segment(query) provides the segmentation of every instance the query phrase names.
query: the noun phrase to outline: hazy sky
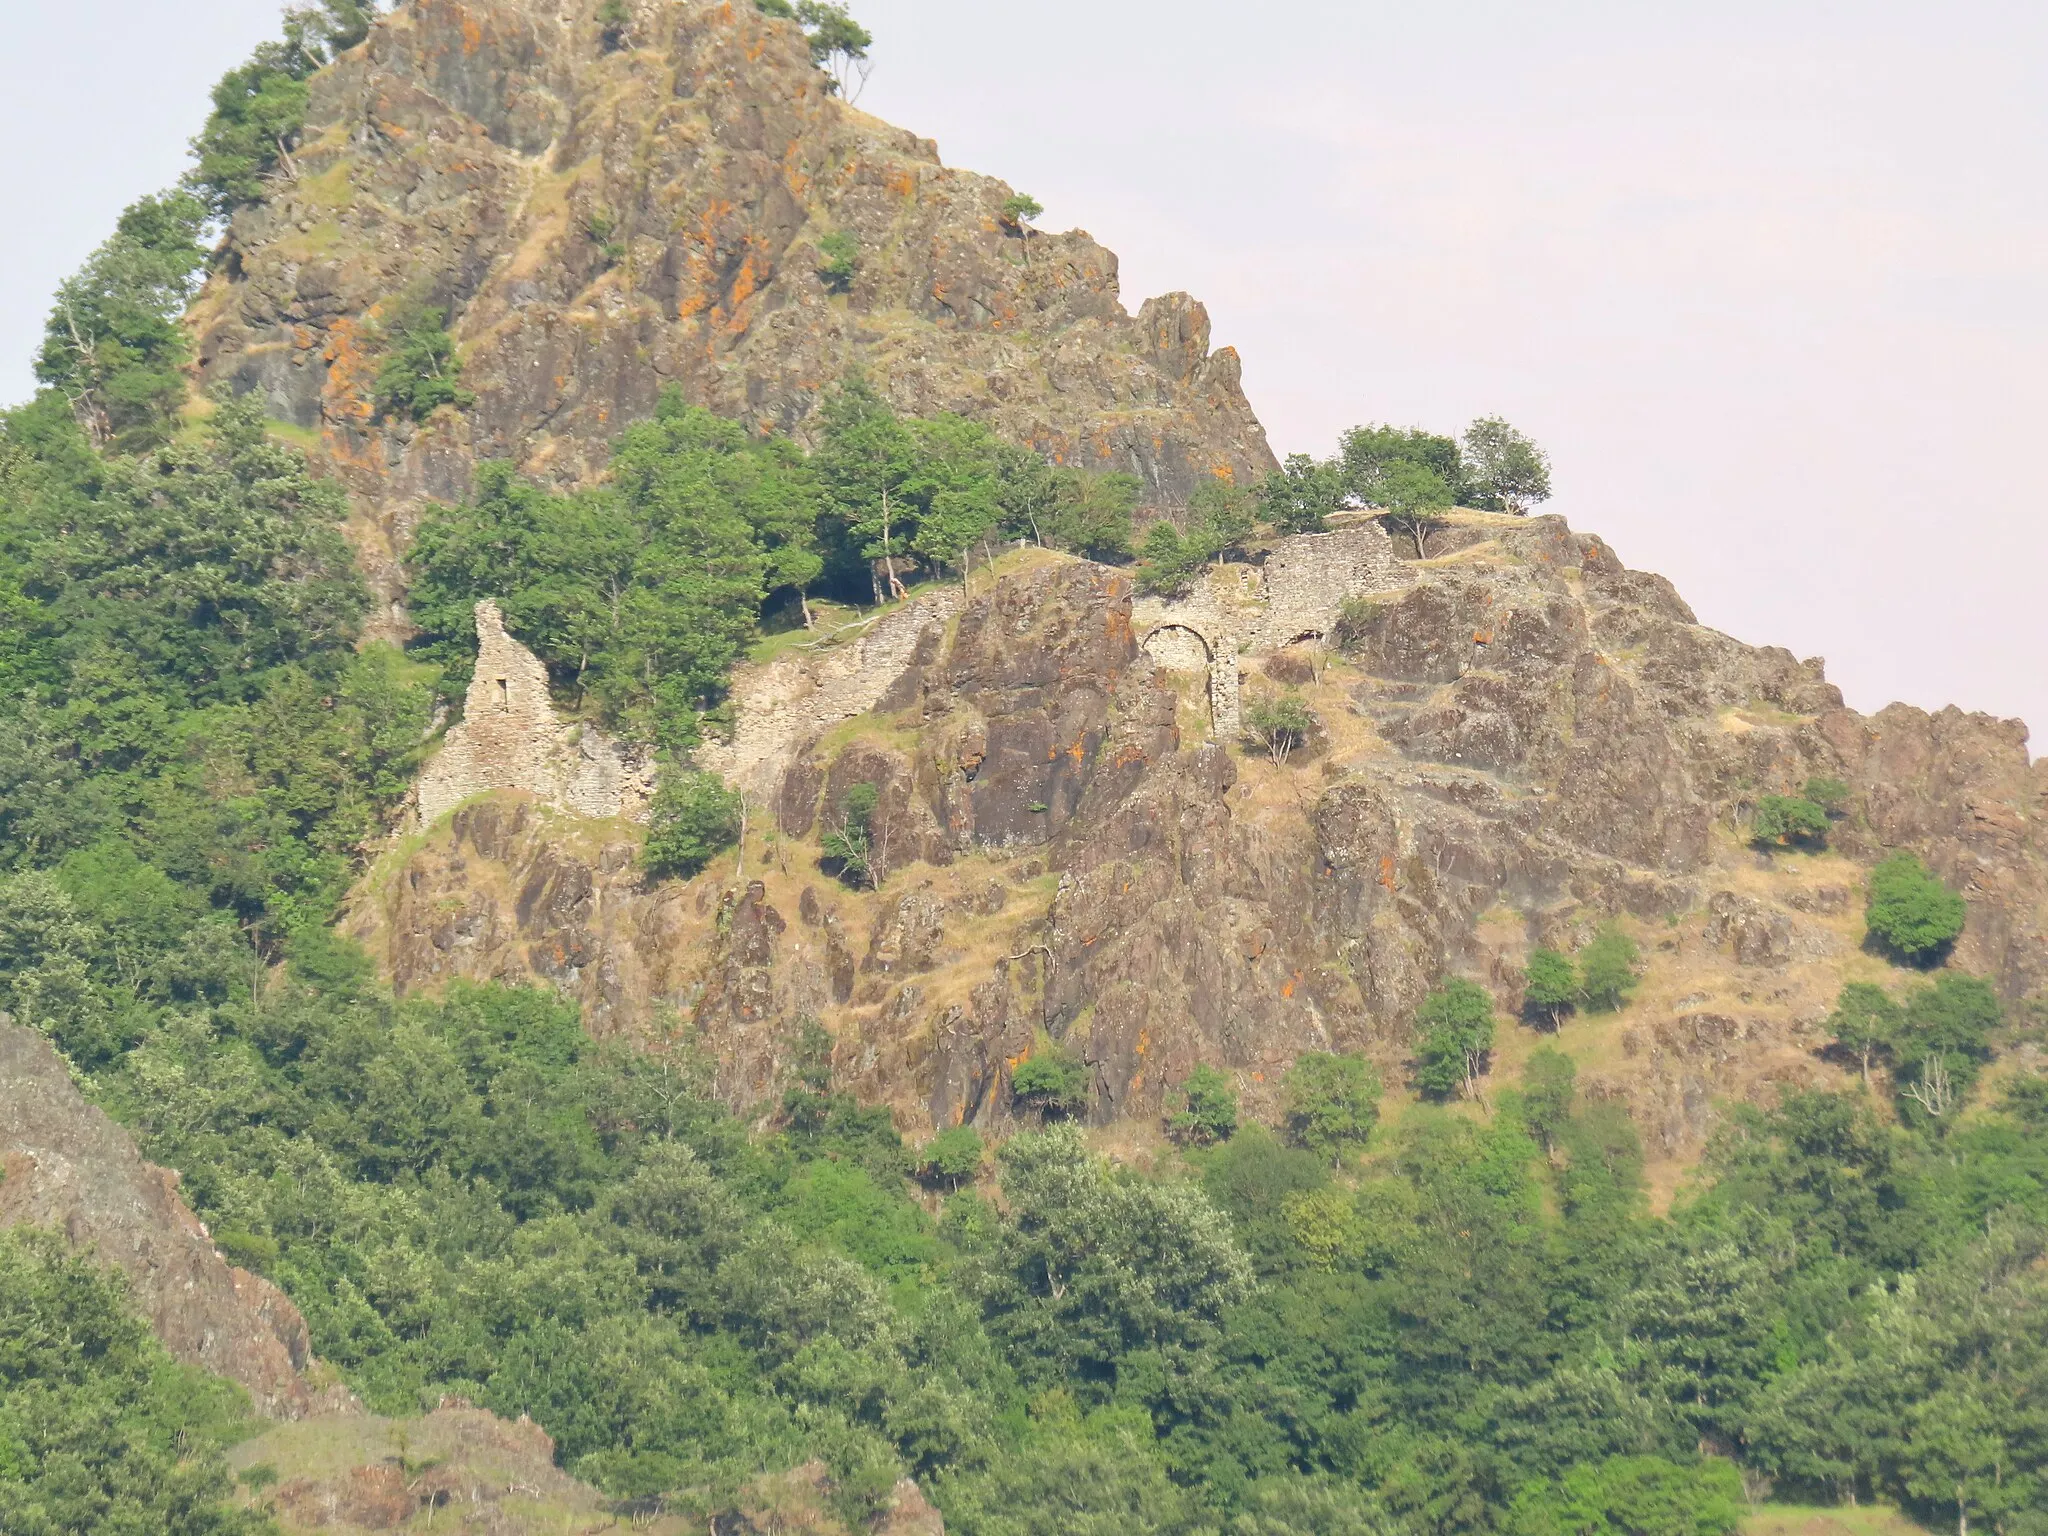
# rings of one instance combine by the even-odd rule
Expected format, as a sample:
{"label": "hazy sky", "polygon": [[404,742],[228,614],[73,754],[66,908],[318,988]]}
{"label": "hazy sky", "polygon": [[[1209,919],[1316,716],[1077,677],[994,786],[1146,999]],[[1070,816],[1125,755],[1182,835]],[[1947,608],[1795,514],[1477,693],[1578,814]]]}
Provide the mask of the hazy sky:
{"label": "hazy sky", "polygon": [[[1175,0],[854,0],[878,42],[863,106],[937,140],[947,161],[1000,175],[1047,205],[1046,225],[1083,227],[1121,254],[1127,303],[1178,287],[1204,298],[1278,450],[1328,452],[1342,427],[1369,419],[1455,430],[1476,414],[1505,413],[1553,451],[1560,512],[1676,582],[1705,621],[1747,639],[1820,654],[1856,706],[1952,703],[2040,721],[2048,743],[2048,8],[2035,3],[1739,3],[1302,0],[1288,7]],[[19,397],[51,287],[103,237],[121,204],[175,176],[210,82],[273,25],[272,0],[72,0],[63,8],[6,0],[8,45],[0,57],[0,295],[0,399]]]}

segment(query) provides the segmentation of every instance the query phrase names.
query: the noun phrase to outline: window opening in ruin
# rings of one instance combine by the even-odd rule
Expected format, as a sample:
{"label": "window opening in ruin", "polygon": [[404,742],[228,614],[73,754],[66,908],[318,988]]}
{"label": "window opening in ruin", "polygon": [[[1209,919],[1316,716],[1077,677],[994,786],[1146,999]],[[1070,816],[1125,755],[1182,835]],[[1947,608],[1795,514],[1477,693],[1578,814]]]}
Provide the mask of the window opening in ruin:
{"label": "window opening in ruin", "polygon": [[509,691],[508,680],[500,677],[496,681],[498,690],[499,706],[501,712],[509,712]]}

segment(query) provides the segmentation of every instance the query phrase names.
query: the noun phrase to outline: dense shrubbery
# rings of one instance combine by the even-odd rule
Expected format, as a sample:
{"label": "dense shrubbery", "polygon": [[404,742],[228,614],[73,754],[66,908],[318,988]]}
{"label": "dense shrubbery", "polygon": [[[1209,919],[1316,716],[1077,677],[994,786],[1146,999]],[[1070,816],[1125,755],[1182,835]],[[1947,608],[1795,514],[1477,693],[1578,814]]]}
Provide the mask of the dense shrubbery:
{"label": "dense shrubbery", "polygon": [[121,1283],[67,1250],[56,1235],[17,1229],[0,1231],[0,1529],[23,1536],[147,1532],[154,1536],[253,1536],[275,1530],[268,1520],[234,1507],[220,1452],[244,1434],[249,1405],[238,1389],[171,1361],[132,1308]]}

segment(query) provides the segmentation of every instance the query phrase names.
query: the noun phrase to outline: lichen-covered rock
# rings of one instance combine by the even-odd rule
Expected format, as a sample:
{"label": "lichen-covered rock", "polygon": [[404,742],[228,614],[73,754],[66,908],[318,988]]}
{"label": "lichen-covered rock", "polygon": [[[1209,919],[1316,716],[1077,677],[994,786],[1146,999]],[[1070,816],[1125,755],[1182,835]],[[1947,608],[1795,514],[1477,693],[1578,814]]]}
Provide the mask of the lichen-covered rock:
{"label": "lichen-covered rock", "polygon": [[[935,146],[830,96],[797,25],[724,0],[644,0],[621,49],[606,49],[597,0],[416,0],[378,21],[366,42],[314,77],[298,176],[234,218],[217,276],[194,308],[202,379],[261,395],[274,415],[321,434],[330,458],[376,515],[361,541],[389,598],[398,597],[395,559],[421,500],[460,498],[478,458],[507,458],[556,483],[582,482],[603,466],[609,440],[675,384],[690,401],[765,427],[807,434],[821,391],[858,366],[905,412],[968,414],[1064,463],[1138,473],[1155,500],[1178,500],[1204,476],[1256,477],[1275,462],[1241,389],[1235,352],[1211,349],[1207,312],[1184,294],[1149,301],[1134,318],[1119,303],[1116,257],[1083,233],[1026,232],[1003,218],[1004,184],[942,165]],[[430,301],[450,313],[475,407],[422,425],[378,419],[372,399],[382,325],[402,298]],[[858,276],[843,295],[820,276],[820,240],[848,233],[859,248]]]}
{"label": "lichen-covered rock", "polygon": [[[1845,710],[1818,665],[1702,629],[1671,590],[1557,520],[1458,514],[1456,557],[1404,563],[1336,628],[1337,651],[1296,683],[1323,714],[1317,748],[1280,765],[1217,735],[1192,677],[1144,647],[1123,571],[1033,554],[959,613],[878,696],[887,708],[845,720],[792,752],[768,804],[777,828],[759,893],[718,870],[683,888],[597,872],[586,891],[553,863],[565,832],[535,817],[502,873],[422,850],[399,880],[386,943],[449,974],[545,975],[584,1000],[593,1019],[657,1027],[664,1009],[693,1022],[736,1103],[771,1098],[802,1017],[827,1026],[840,1085],[894,1107],[906,1128],[1014,1124],[1008,1074],[1048,1035],[1088,1064],[1091,1119],[1156,1118],[1197,1063],[1224,1068],[1252,1114],[1276,1114],[1281,1077],[1304,1050],[1364,1050],[1392,1083],[1405,1079],[1416,1006],[1449,973],[1480,979],[1511,1015],[1529,946],[1578,947],[1616,918],[1635,923],[1648,980],[1618,1029],[1620,1064],[1587,1075],[1587,1092],[1626,1102],[1659,1155],[1685,1155],[1711,1129],[1714,1099],[1827,1080],[1818,1031],[1862,941],[1855,894],[1866,866],[1892,847],[1911,847],[1971,897],[1957,960],[2021,999],[2048,987],[2048,849],[2042,789],[2015,725],[1895,708],[1869,720]],[[1746,820],[1759,795],[1793,792],[1817,774],[1852,786],[1827,859],[1769,858],[1748,846]],[[818,843],[858,783],[875,785],[879,890],[833,880]],[[480,930],[502,935],[488,965],[474,946],[452,970],[405,925],[482,910]],[[543,890],[523,916],[484,891]],[[632,981],[614,1005],[592,978],[609,968]],[[750,916],[765,901],[801,920],[785,929]],[[466,810],[455,821],[482,848],[485,818]],[[533,957],[583,956],[558,974]]]}

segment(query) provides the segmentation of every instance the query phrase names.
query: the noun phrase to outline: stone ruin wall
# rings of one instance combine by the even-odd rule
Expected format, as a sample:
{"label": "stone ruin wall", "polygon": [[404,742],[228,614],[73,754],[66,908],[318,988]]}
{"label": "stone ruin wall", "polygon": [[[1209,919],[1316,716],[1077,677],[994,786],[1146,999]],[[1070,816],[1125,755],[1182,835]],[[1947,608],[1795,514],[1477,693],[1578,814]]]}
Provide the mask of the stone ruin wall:
{"label": "stone ruin wall", "polygon": [[623,746],[592,725],[563,721],[554,710],[545,667],[533,653],[506,632],[498,605],[487,598],[475,607],[479,652],[461,720],[449,729],[441,747],[423,771],[413,794],[417,824],[427,826],[474,794],[503,789],[523,790],[554,808],[590,819],[624,818],[644,823],[655,786],[655,765],[646,753]]}
{"label": "stone ruin wall", "polygon": [[699,765],[723,776],[751,798],[769,799],[799,747],[833,726],[876,709],[911,668],[935,658],[947,626],[961,605],[960,592],[948,585],[866,623],[856,638],[787,651],[763,666],[742,670],[732,686],[738,724],[731,743],[707,743],[696,752]]}
{"label": "stone ruin wall", "polygon": [[1186,597],[1172,600],[1142,599],[1133,605],[1133,622],[1147,654],[1164,670],[1208,673],[1212,736],[1219,740],[1233,740],[1241,730],[1240,655],[1263,655],[1309,638],[1323,638],[1333,629],[1345,600],[1364,593],[1391,589],[1404,583],[1390,540],[1376,522],[1280,540],[1262,566],[1230,566],[1212,574]]}

